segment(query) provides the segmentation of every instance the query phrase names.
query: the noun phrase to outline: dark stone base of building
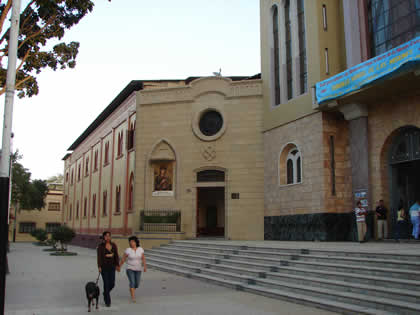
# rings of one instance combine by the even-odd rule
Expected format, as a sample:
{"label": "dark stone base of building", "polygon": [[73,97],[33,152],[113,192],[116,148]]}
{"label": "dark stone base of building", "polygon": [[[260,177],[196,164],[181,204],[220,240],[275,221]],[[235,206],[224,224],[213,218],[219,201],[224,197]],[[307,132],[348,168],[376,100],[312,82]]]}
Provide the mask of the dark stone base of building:
{"label": "dark stone base of building", "polygon": [[[354,213],[323,213],[264,217],[264,240],[313,241],[357,241],[357,227]],[[373,224],[374,220],[373,213],[369,213],[366,219],[368,228],[367,235],[367,239],[371,239],[373,235]]]}
{"label": "dark stone base of building", "polygon": [[76,234],[75,238],[74,238],[70,244],[73,245],[88,248],[96,249],[97,246],[100,242],[100,236],[102,235],[94,235],[80,234]]}

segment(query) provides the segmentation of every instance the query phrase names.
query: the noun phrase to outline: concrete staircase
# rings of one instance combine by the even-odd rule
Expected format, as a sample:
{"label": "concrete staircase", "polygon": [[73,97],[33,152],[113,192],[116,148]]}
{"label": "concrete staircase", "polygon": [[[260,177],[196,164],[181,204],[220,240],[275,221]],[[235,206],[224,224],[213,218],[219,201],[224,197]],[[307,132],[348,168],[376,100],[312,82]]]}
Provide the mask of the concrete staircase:
{"label": "concrete staircase", "polygon": [[146,251],[147,265],[153,268],[240,290],[301,304],[309,305],[345,314],[420,314],[420,255],[400,255],[322,250],[240,246],[216,242],[176,241],[170,244]]}

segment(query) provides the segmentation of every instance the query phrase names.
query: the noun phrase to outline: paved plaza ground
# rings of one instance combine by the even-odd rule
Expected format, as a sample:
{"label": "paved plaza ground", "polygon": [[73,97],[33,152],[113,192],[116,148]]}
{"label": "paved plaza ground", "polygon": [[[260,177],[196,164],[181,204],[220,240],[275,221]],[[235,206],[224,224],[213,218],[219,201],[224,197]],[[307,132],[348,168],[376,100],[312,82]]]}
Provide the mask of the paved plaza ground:
{"label": "paved plaza ground", "polygon": [[[112,304],[111,308],[105,308],[101,298],[100,303],[100,310],[93,310],[91,314],[154,314],[158,315],[223,314],[257,315],[282,314],[334,314],[326,311],[268,298],[213,285],[202,282],[173,275],[154,270],[150,270],[142,276],[141,286],[137,291],[137,303],[133,304],[129,302],[128,281],[124,270],[116,276],[116,287],[112,292]],[[79,256],[69,257],[59,257],[51,256],[41,248],[28,243],[11,244],[9,259],[11,274],[7,276],[6,291],[6,315],[29,315],[88,314],[84,288],[86,282],[95,280],[97,276],[96,255],[94,250],[70,246],[68,250],[77,252]],[[102,293],[102,280],[100,285]]]}

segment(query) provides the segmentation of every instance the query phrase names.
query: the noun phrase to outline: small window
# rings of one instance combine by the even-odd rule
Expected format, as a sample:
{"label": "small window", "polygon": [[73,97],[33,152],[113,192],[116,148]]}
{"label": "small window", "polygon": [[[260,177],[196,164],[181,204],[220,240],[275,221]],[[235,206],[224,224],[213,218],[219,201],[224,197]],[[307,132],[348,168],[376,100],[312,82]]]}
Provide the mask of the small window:
{"label": "small window", "polygon": [[129,130],[128,129],[127,149],[130,150],[134,148],[135,130],[135,122],[131,122]]}
{"label": "small window", "polygon": [[70,204],[69,212],[68,219],[69,221],[72,220],[72,205]]}
{"label": "small window", "polygon": [[116,207],[115,209],[116,213],[120,213],[121,209],[121,187],[120,185],[116,187]]}
{"label": "small window", "polygon": [[84,203],[84,211],[83,215],[86,219],[87,215],[87,199],[85,196]]}
{"label": "small window", "polygon": [[92,201],[92,217],[96,217],[96,194],[93,194]]}
{"label": "small window", "polygon": [[59,223],[46,223],[46,231],[47,233],[51,233],[55,232],[59,227],[60,229],[61,224]]}
{"label": "small window", "polygon": [[104,161],[104,165],[107,165],[109,162],[109,142],[108,140],[105,144]]}
{"label": "small window", "polygon": [[73,185],[74,174],[74,170],[72,170],[71,175],[71,185]]}
{"label": "small window", "polygon": [[203,170],[205,171],[198,172],[197,175],[197,182],[224,182],[225,180],[225,172],[217,170]]}
{"label": "small window", "polygon": [[133,171],[130,176],[129,187],[129,191],[128,206],[128,210],[133,210],[133,206],[134,188],[134,176]]}
{"label": "small window", "polygon": [[117,152],[117,158],[121,156],[122,155],[123,141],[123,132],[121,131],[122,132],[118,133]]}
{"label": "small window", "polygon": [[209,110],[204,113],[201,117],[199,123],[199,128],[202,134],[206,136],[213,136],[215,135],[222,129],[223,125],[223,118],[221,114],[217,111],[213,110]]}
{"label": "small window", "polygon": [[85,176],[88,176],[89,174],[89,157],[87,157],[85,163]]}
{"label": "small window", "polygon": [[67,171],[66,176],[66,184],[68,182],[69,178],[69,174]]}
{"label": "small window", "polygon": [[278,18],[279,20],[278,13],[278,8],[275,4],[272,9],[273,10],[272,17],[272,26],[273,44],[274,54],[273,58],[274,86],[274,105],[278,105],[281,101],[280,86],[280,62],[279,39],[279,29]]}
{"label": "small window", "polygon": [[284,185],[297,184],[302,182],[302,160],[300,152],[294,144],[288,144],[283,150],[280,155],[279,168],[279,184]]}
{"label": "small window", "polygon": [[103,194],[103,216],[106,216],[107,214],[107,191],[104,191]]}
{"label": "small window", "polygon": [[[48,211],[59,211],[61,210],[61,206],[59,202],[49,202],[48,205]],[[65,201],[67,200],[67,196],[65,196]]]}
{"label": "small window", "polygon": [[19,226],[19,233],[29,233],[33,232],[36,228],[36,223],[32,222],[21,222]]}
{"label": "small window", "polygon": [[78,170],[78,181],[82,180],[81,179],[81,166],[79,163]]}
{"label": "small window", "polygon": [[98,169],[98,150],[95,150],[94,157],[94,171],[97,171]]}
{"label": "small window", "polygon": [[80,218],[79,217],[79,202],[77,202],[76,213],[76,219]]}

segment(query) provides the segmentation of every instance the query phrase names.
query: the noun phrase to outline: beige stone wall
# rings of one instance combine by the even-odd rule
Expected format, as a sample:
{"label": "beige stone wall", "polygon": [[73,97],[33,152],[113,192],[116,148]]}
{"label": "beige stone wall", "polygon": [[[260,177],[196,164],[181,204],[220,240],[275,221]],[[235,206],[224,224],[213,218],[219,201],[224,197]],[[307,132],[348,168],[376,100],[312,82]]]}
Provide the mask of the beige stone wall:
{"label": "beige stone wall", "polygon": [[368,126],[369,134],[369,155],[370,181],[372,201],[375,202],[383,198],[387,206],[390,204],[390,197],[388,171],[388,154],[394,138],[398,133],[399,128],[409,126],[414,126],[420,128],[420,95],[410,95],[412,96],[395,97],[369,106]]}
{"label": "beige stone wall", "polygon": [[[36,228],[40,228],[45,229],[47,223],[62,223],[63,197],[63,191],[57,190],[50,190],[47,195],[45,199],[45,207],[40,210],[21,210],[16,213],[16,241],[36,241],[30,234],[26,233],[19,233],[20,228],[19,227],[21,222],[32,222],[36,224]],[[49,202],[60,203],[60,210],[54,211],[49,210]],[[14,219],[9,226],[9,240],[12,241],[13,235]],[[14,209],[12,209],[13,213],[13,217],[15,214]]]}
{"label": "beige stone wall", "polygon": [[[323,112],[323,123],[324,175],[324,202],[323,208],[325,212],[343,213],[352,211],[352,186],[349,136],[348,121],[345,120],[340,113],[335,113]],[[335,196],[332,192],[332,183],[331,150],[330,137],[332,136],[334,140],[335,181]]]}
{"label": "beige stone wall", "polygon": [[[134,226],[138,224],[140,209],[182,209],[182,230],[187,237],[194,237],[196,232],[197,189],[196,172],[203,169],[221,169],[226,171],[225,194],[225,211],[226,237],[233,239],[263,239],[263,165],[261,80],[233,82],[224,78],[213,77],[196,80],[188,87],[138,92],[136,152],[136,190]],[[167,152],[175,157],[174,195],[164,197],[152,196],[153,184],[153,176],[150,159],[154,150],[162,142]],[[223,114],[226,129],[221,137],[212,141],[204,141],[195,135],[194,130],[200,112],[209,108],[215,109]],[[231,200],[231,193],[240,193],[240,199]],[[205,150],[215,153],[210,157],[205,154]]]}
{"label": "beige stone wall", "polygon": [[[324,174],[323,129],[323,124],[322,113],[316,113],[274,129],[264,133],[264,149],[265,171],[264,177],[265,197],[265,216],[275,216],[297,214],[324,212],[323,206]],[[302,159],[302,182],[298,184],[286,185],[281,184],[279,177],[285,170],[286,166],[280,162],[280,156],[283,150],[290,143],[294,143],[301,153]]]}

